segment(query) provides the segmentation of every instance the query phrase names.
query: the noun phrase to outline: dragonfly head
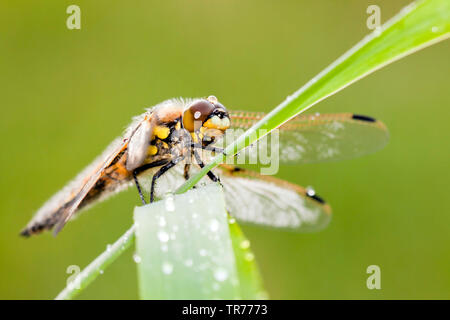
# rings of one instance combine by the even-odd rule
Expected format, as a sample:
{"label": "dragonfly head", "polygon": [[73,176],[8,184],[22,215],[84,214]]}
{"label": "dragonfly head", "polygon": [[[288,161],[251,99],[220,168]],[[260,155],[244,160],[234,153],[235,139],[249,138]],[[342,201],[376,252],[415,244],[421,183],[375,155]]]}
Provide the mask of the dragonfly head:
{"label": "dragonfly head", "polygon": [[231,122],[227,109],[223,105],[218,102],[217,98],[213,96],[210,96],[206,99],[200,99],[195,101],[186,108],[183,114],[182,121],[184,128],[189,131],[195,140],[197,137],[208,144],[221,137],[230,126]]}

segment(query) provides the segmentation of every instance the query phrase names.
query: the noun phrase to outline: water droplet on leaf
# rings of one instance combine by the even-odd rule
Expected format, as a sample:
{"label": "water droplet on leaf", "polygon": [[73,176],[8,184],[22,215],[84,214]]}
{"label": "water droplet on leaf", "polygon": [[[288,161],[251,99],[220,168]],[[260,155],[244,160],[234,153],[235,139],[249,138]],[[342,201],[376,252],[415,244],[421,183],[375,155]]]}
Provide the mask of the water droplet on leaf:
{"label": "water droplet on leaf", "polygon": [[163,231],[159,231],[157,235],[160,242],[167,242],[169,239],[169,234],[167,232]]}
{"label": "water droplet on leaf", "polygon": [[164,274],[168,275],[172,273],[173,271],[173,265],[167,262],[164,262],[162,266],[162,270]]}
{"label": "water droplet on leaf", "polygon": [[253,261],[254,259],[254,254],[250,252],[248,252],[247,254],[246,252],[245,259],[248,261]]}
{"label": "water droplet on leaf", "polygon": [[135,263],[140,263],[142,260],[140,256],[136,253],[133,254],[133,259]]}
{"label": "water droplet on leaf", "polygon": [[213,232],[217,232],[219,228],[219,223],[216,219],[212,219],[214,220],[211,220],[210,225],[210,230]]}
{"label": "water droplet on leaf", "polygon": [[162,216],[160,217],[159,218],[159,224],[162,228],[163,227],[166,225],[166,221],[164,217]]}
{"label": "water droplet on leaf", "polygon": [[168,212],[172,212],[175,211],[175,205],[173,195],[169,195],[165,200],[165,207]]}
{"label": "water droplet on leaf", "polygon": [[217,281],[221,282],[225,281],[228,277],[228,271],[222,268],[218,268],[218,269],[214,271],[214,277]]}
{"label": "water droplet on leaf", "polygon": [[243,240],[240,245],[241,248],[244,249],[248,249],[250,246],[250,241],[248,240]]}

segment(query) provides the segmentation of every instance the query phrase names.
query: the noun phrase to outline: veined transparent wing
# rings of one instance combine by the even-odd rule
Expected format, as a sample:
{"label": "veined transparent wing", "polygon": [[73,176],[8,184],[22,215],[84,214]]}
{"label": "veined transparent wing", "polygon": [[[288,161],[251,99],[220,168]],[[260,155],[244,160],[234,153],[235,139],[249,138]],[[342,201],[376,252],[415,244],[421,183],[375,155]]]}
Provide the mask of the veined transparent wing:
{"label": "veined transparent wing", "polygon": [[297,232],[307,232],[320,230],[326,226],[330,220],[331,216],[331,208],[325,201],[315,194],[315,192],[273,177],[261,175],[253,171],[243,169],[228,165],[222,165],[217,168],[224,188],[227,208],[232,216],[236,218],[239,222],[244,223],[276,228]]}
{"label": "veined transparent wing", "polygon": [[[266,157],[278,152],[280,163],[307,163],[342,160],[373,153],[385,146],[389,138],[388,130],[383,123],[370,117],[347,113],[339,114],[299,115],[281,126],[278,131],[267,136],[254,145],[246,149],[242,156],[247,158],[253,156],[257,153]],[[260,112],[230,112],[234,138],[263,118],[265,114]],[[226,137],[226,143],[233,139]]]}
{"label": "veined transparent wing", "polygon": [[[325,227],[331,219],[331,207],[321,198],[312,191],[286,181],[269,176],[261,175],[257,172],[223,164],[213,170],[219,177],[224,189],[227,210],[239,223],[249,224],[298,232],[306,232],[317,231]],[[183,169],[184,164],[180,163],[163,175],[157,185],[157,195],[162,196],[168,191],[175,190],[184,182]],[[195,174],[200,170],[195,164],[190,171],[191,176]],[[200,184],[213,183],[205,175]]]}

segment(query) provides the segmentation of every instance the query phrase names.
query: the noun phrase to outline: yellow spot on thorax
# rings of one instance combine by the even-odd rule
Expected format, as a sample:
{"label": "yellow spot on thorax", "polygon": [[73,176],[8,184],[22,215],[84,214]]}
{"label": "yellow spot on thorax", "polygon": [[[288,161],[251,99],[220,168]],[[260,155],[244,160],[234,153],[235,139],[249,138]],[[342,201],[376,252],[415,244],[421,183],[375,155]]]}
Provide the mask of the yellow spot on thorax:
{"label": "yellow spot on thorax", "polygon": [[164,126],[156,126],[154,129],[154,135],[163,140],[164,139],[166,139],[170,133],[170,129],[168,127]]}
{"label": "yellow spot on thorax", "polygon": [[156,146],[152,145],[151,144],[148,148],[148,155],[152,156],[156,154],[157,154],[158,150],[158,148]]}

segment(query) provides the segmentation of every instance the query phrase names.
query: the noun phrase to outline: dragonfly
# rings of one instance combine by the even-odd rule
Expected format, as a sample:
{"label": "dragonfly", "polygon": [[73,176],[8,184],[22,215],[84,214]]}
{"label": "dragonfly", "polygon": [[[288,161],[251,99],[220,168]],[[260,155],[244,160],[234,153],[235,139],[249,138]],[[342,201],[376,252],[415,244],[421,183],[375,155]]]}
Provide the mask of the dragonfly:
{"label": "dragonfly", "polygon": [[[139,116],[135,117],[122,136],[114,140],[103,153],[41,207],[22,231],[20,235],[29,236],[52,230],[55,236],[68,221],[76,217],[78,213],[107,198],[135,184],[143,205],[147,203],[144,191],[150,190],[149,201],[153,202],[169,191],[174,190],[204,166],[208,156],[223,152],[223,148],[218,146],[232,129],[246,130],[263,118],[265,114],[261,112],[229,111],[213,95],[206,98],[170,99],[148,109]],[[238,222],[299,232],[318,231],[329,223],[331,215],[331,206],[311,188],[306,188],[278,178],[232,164],[222,164],[211,171],[200,182],[220,183],[223,188],[228,211]],[[382,122],[371,117],[349,113],[330,114],[298,115],[278,128],[279,136],[278,150],[280,164],[298,164],[342,160],[371,153],[380,149],[387,143],[389,136],[387,128]]]}

